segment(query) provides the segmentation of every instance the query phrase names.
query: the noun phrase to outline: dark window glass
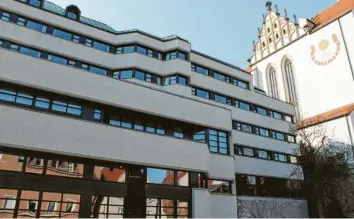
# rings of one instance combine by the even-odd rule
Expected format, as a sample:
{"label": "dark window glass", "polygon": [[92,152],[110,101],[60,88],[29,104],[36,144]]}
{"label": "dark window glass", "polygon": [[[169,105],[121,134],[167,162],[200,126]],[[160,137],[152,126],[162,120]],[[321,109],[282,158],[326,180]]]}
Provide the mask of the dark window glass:
{"label": "dark window glass", "polygon": [[267,159],[270,160],[271,158],[269,152],[263,150],[259,150],[257,151],[258,153],[258,157],[263,159]]}
{"label": "dark window glass", "polygon": [[127,119],[122,119],[121,126],[127,128],[131,129],[132,127],[132,123]]}
{"label": "dark window glass", "polygon": [[26,27],[27,25],[27,27],[37,31],[45,33],[47,28],[47,26],[43,25],[33,21],[27,21]]}
{"label": "dark window glass", "polygon": [[132,70],[122,70],[124,71],[120,71],[120,79],[131,79],[133,77],[133,73]]}
{"label": "dark window glass", "polygon": [[144,125],[143,124],[139,122],[135,122],[134,127],[135,131],[136,130],[144,131]]}
{"label": "dark window glass", "polygon": [[94,113],[94,118],[95,120],[99,120],[100,122],[102,115],[102,111],[100,110],[95,110]]}
{"label": "dark window glass", "polygon": [[35,103],[35,107],[45,109],[49,109],[50,101],[49,99],[42,97],[36,97]]}
{"label": "dark window glass", "polygon": [[10,91],[11,90],[0,89],[0,100],[2,100],[8,102],[15,102],[16,96],[16,92]]}
{"label": "dark window glass", "polygon": [[21,26],[24,26],[26,21],[24,18],[19,17],[17,21],[17,24]]}
{"label": "dark window glass", "polygon": [[145,78],[145,73],[141,72],[137,70],[135,72],[135,78],[141,80],[143,80],[144,82]]}
{"label": "dark window glass", "polygon": [[192,71],[193,71],[206,75],[208,75],[208,70],[202,67],[192,64]]}
{"label": "dark window glass", "polygon": [[89,70],[94,73],[102,75],[106,75],[106,70],[96,67],[92,66],[91,65]]}
{"label": "dark window glass", "polygon": [[215,94],[214,97],[215,95],[215,101],[220,103],[227,104],[228,101],[226,100],[229,99],[225,97],[220,95]]}
{"label": "dark window glass", "polygon": [[156,129],[151,125],[147,125],[146,127],[146,131],[151,133],[155,133]]}
{"label": "dark window glass", "polygon": [[179,138],[184,138],[184,133],[180,131],[175,131],[173,135],[174,137]]}
{"label": "dark window glass", "polygon": [[124,52],[124,48],[122,47],[117,47],[116,52],[116,54],[122,54]]}
{"label": "dark window glass", "polygon": [[266,116],[267,114],[266,109],[260,107],[256,107],[256,112],[258,113]]}
{"label": "dark window glass", "polygon": [[287,162],[287,156],[283,154],[278,153],[274,153],[274,158],[276,161]]}
{"label": "dark window glass", "polygon": [[285,140],[285,135],[283,133],[273,132],[273,138],[280,140]]}
{"label": "dark window glass", "polygon": [[121,124],[120,120],[116,117],[111,117],[109,121],[110,126],[111,125],[118,126],[118,127],[122,125]]}
{"label": "dark window glass", "polygon": [[254,150],[250,148],[243,148],[243,155],[247,156],[254,157]]}
{"label": "dark window glass", "polygon": [[146,50],[147,52],[146,48],[145,48],[138,46],[137,47],[137,52],[141,54],[146,55]]}
{"label": "dark window glass", "polygon": [[68,107],[67,113],[69,114],[76,115],[81,115],[81,106],[74,104],[70,104],[69,102]]}
{"label": "dark window glass", "polygon": [[33,96],[27,95],[29,94],[18,93],[16,99],[16,103],[19,103],[25,105],[31,106],[33,101]]}
{"label": "dark window glass", "polygon": [[161,128],[157,128],[156,131],[157,134],[164,135],[166,134],[166,131],[165,130]]}
{"label": "dark window glass", "polygon": [[186,55],[182,52],[178,52],[178,57],[179,59],[186,60]]}
{"label": "dark window glass", "polygon": [[41,1],[39,0],[29,0],[29,4],[36,7],[40,7],[40,5]]}
{"label": "dark window glass", "polygon": [[125,46],[124,49],[124,53],[133,53],[135,50],[135,46]]}
{"label": "dark window glass", "polygon": [[270,111],[270,116],[273,118],[278,119],[282,119],[282,117],[280,113],[272,111]]}
{"label": "dark window glass", "polygon": [[177,52],[171,52],[173,53],[168,53],[166,56],[166,60],[172,60],[177,58]]}
{"label": "dark window glass", "polygon": [[178,79],[178,83],[182,85],[186,85],[187,81],[186,83],[186,78],[179,76]]}
{"label": "dark window glass", "polygon": [[219,80],[225,81],[226,79],[224,75],[214,72],[213,73],[214,78],[218,79]]}
{"label": "dark window glass", "polygon": [[78,43],[80,43],[80,36],[76,35],[74,35],[73,38],[73,42]]}
{"label": "dark window glass", "polygon": [[66,112],[67,110],[67,104],[65,102],[57,101],[53,101],[52,108],[53,111],[62,112]]}
{"label": "dark window glass", "polygon": [[49,60],[56,63],[66,65],[67,63],[67,59],[52,55],[48,55],[48,60]]}
{"label": "dark window glass", "polygon": [[93,47],[102,51],[107,52],[109,51],[109,46],[105,44],[101,43],[95,41],[93,44]]}
{"label": "dark window glass", "polygon": [[193,140],[198,142],[205,143],[205,131],[201,131],[193,135]]}
{"label": "dark window glass", "polygon": [[209,92],[202,90],[194,88],[192,88],[192,94],[198,96],[198,97],[207,98],[208,100],[209,96]]}
{"label": "dark window glass", "polygon": [[85,45],[89,47],[92,47],[93,41],[90,39],[86,39],[85,41]]}
{"label": "dark window glass", "polygon": [[0,39],[0,47],[2,47],[3,43],[2,39],[1,41]]}
{"label": "dark window glass", "polygon": [[8,21],[9,21],[10,17],[10,14],[3,12],[1,15],[1,20]]}
{"label": "dark window glass", "polygon": [[55,29],[53,33],[54,36],[67,40],[70,40],[71,42],[72,35],[70,33],[56,29]]}
{"label": "dark window glass", "polygon": [[77,19],[77,15],[74,13],[69,11],[67,14],[67,17],[71,19],[76,20]]}
{"label": "dark window glass", "polygon": [[21,47],[20,50],[21,53],[32,56],[33,57],[39,57],[41,53],[38,51],[31,49],[23,47]]}
{"label": "dark window glass", "polygon": [[248,83],[240,81],[238,81],[238,86],[243,88],[248,89]]}

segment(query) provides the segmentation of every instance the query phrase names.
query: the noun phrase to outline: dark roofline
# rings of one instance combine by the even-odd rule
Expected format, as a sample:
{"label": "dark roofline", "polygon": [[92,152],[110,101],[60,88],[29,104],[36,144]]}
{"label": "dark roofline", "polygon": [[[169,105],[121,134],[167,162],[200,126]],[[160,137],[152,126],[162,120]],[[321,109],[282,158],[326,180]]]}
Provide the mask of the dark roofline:
{"label": "dark roofline", "polygon": [[25,3],[25,2],[20,1],[16,1],[25,5],[36,8],[49,13],[54,14],[59,16],[70,20],[71,21],[77,22],[84,25],[106,32],[110,33],[114,35],[120,35],[130,33],[139,33],[146,36],[150,37],[163,42],[167,42],[169,41],[178,39],[190,44],[190,42],[176,35],[172,35],[164,37],[159,37],[148,33],[137,29],[133,29],[121,31],[117,31],[113,29],[113,28],[106,24],[84,16],[80,16],[82,17],[99,23],[108,27],[113,30],[108,30],[97,27],[81,21],[76,21],[68,18],[63,15],[50,10],[43,7],[44,6],[44,2],[46,2],[61,8],[61,9],[65,11],[65,9],[60,6],[56,5],[56,4],[49,1],[43,1],[43,6],[39,8]]}
{"label": "dark roofline", "polygon": [[197,51],[195,50],[191,50],[191,52],[204,57],[210,59],[219,63],[227,66],[240,71],[249,75],[250,75],[250,73],[239,67],[223,61],[219,59],[213,57]]}

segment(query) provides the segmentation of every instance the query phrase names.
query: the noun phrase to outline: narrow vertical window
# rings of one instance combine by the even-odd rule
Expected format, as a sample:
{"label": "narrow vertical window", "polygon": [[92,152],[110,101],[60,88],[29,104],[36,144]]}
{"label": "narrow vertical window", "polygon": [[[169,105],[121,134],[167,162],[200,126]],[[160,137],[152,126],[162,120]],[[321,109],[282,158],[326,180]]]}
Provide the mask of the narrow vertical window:
{"label": "narrow vertical window", "polygon": [[287,57],[284,62],[283,71],[284,84],[286,96],[287,103],[288,102],[295,105],[295,117],[298,119],[300,119],[300,115],[299,108],[297,104],[298,99],[297,97],[297,93],[295,83],[295,79],[294,75],[292,62]]}
{"label": "narrow vertical window", "polygon": [[276,71],[274,67],[270,67],[267,73],[268,92],[269,95],[274,98],[279,99],[278,92],[277,82],[276,75]]}

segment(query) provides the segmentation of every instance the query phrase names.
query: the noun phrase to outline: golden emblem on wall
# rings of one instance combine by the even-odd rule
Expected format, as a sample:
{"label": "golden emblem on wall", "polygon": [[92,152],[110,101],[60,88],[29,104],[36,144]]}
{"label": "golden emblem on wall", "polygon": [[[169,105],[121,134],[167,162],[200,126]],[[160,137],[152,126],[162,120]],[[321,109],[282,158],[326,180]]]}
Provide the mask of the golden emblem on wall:
{"label": "golden emblem on wall", "polygon": [[311,47],[311,58],[314,63],[321,66],[326,65],[331,63],[336,59],[339,54],[341,45],[339,40],[336,34],[332,34],[332,38],[333,44],[330,40],[326,39],[321,40],[317,46],[313,45]]}

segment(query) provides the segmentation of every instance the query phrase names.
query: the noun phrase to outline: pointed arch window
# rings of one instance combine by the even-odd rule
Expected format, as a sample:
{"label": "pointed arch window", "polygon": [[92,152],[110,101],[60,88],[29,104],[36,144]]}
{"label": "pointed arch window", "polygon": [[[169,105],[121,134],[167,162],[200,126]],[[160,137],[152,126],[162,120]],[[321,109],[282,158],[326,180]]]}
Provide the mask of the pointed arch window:
{"label": "pointed arch window", "polygon": [[277,82],[276,75],[276,71],[274,67],[272,66],[271,66],[268,71],[267,74],[268,92],[269,95],[274,98],[279,99],[278,92]]}
{"label": "pointed arch window", "polygon": [[297,100],[297,96],[296,92],[294,76],[293,71],[293,67],[292,63],[290,59],[286,58],[284,62],[284,80],[286,92],[286,97],[288,102],[293,103]]}

